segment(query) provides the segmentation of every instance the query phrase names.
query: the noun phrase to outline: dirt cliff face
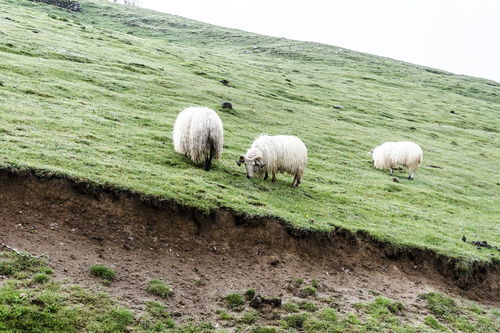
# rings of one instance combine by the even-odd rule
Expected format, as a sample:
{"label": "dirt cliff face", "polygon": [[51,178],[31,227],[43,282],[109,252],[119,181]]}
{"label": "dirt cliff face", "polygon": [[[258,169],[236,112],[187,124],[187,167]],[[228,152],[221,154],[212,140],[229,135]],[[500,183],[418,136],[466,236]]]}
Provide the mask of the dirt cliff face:
{"label": "dirt cliff face", "polygon": [[[263,295],[289,300],[305,297],[297,288],[290,287],[293,279],[302,278],[308,283],[314,279],[319,282],[318,295],[320,299],[332,298],[341,303],[340,311],[347,311],[352,303],[371,299],[376,292],[400,301],[411,307],[420,307],[418,295],[431,291],[441,291],[456,297],[466,297],[488,304],[499,305],[498,266],[478,267],[469,276],[461,277],[451,269],[453,262],[421,250],[401,252],[371,240],[367,236],[340,232],[327,235],[294,230],[273,219],[254,219],[236,216],[233,212],[221,209],[208,216],[187,208],[134,194],[99,188],[69,179],[36,177],[28,173],[20,174],[5,171],[0,174],[0,243],[37,255],[46,254],[57,273],[56,277],[87,286],[103,288],[123,304],[136,309],[142,309],[145,300],[153,298],[146,290],[148,280],[160,277],[172,285],[175,295],[166,301],[168,307],[177,311],[179,315],[209,320],[221,305],[223,295],[253,288]],[[101,286],[89,273],[89,266],[100,262],[116,270],[119,279],[108,287]]]}

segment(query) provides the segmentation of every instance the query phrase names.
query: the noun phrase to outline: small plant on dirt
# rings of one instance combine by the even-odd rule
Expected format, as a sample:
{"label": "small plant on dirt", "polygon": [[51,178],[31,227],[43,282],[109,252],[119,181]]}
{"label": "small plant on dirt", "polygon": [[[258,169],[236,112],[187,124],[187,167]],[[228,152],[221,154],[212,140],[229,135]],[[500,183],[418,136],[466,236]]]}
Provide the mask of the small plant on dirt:
{"label": "small plant on dirt", "polygon": [[162,332],[166,330],[175,326],[175,321],[171,318],[171,314],[168,312],[166,307],[162,304],[155,301],[151,301],[147,303],[146,302],[147,314],[141,317],[140,322],[141,327],[147,332]]}
{"label": "small plant on dirt", "polygon": [[299,308],[308,312],[315,312],[319,309],[318,306],[313,303],[309,302],[302,302],[300,303],[299,304]]}
{"label": "small plant on dirt", "polygon": [[310,315],[305,313],[302,313],[298,314],[293,314],[285,317],[281,320],[280,325],[281,327],[286,329],[289,328],[302,329],[305,321],[309,318],[310,318]]}
{"label": "small plant on dirt", "polygon": [[367,313],[377,317],[382,316],[389,314],[394,314],[396,315],[401,314],[404,309],[404,306],[401,302],[393,301],[383,297],[376,297],[373,302],[366,305],[366,311]]}
{"label": "small plant on dirt", "polygon": [[258,318],[259,317],[259,313],[258,311],[254,309],[249,309],[251,310],[246,311],[240,319],[240,322],[242,322],[246,324],[251,324],[255,322]]}
{"label": "small plant on dirt", "polygon": [[248,289],[245,293],[245,297],[247,300],[251,300],[255,297],[256,293],[256,290],[254,289]]}
{"label": "small plant on dirt", "polygon": [[150,301],[146,303],[146,308],[148,313],[152,316],[156,318],[167,319],[167,318],[171,318],[171,314],[168,311],[165,305],[164,305],[159,302],[155,301]]}
{"label": "small plant on dirt", "polygon": [[100,278],[108,283],[116,279],[116,272],[104,265],[99,264],[95,264],[90,267],[90,271],[92,275]]}
{"label": "small plant on dirt", "polygon": [[316,315],[320,318],[324,320],[329,320],[327,321],[335,322],[337,319],[337,313],[335,310],[335,309],[328,307],[324,308]]}
{"label": "small plant on dirt", "polygon": [[316,279],[312,279],[311,284],[311,286],[317,289],[319,288],[319,283]]}
{"label": "small plant on dirt", "polygon": [[48,281],[49,280],[49,276],[45,273],[36,273],[33,277],[33,281],[37,283],[44,283]]}
{"label": "small plant on dirt", "polygon": [[352,307],[357,310],[359,311],[360,310],[364,308],[365,306],[365,304],[361,302],[356,302],[352,304]]}
{"label": "small plant on dirt", "polygon": [[442,331],[446,331],[446,328],[442,325],[439,322],[435,317],[431,316],[426,316],[424,319],[424,323],[430,327],[434,329]]}
{"label": "small plant on dirt", "polygon": [[300,293],[302,297],[315,296],[317,293],[317,289],[315,287],[311,286],[309,286],[302,288],[300,291]]}
{"label": "small plant on dirt", "polygon": [[293,284],[297,286],[302,286],[300,285],[304,284],[304,279],[302,278],[296,278],[293,280]]}
{"label": "small plant on dirt", "polygon": [[148,282],[148,284],[147,291],[154,295],[164,298],[168,297],[168,296],[172,295],[173,291],[170,285],[169,285],[160,279],[156,278],[158,279],[153,279]]}
{"label": "small plant on dirt", "polygon": [[242,311],[243,307],[241,306],[244,304],[244,300],[242,296],[240,294],[236,293],[227,294],[224,298],[226,302],[227,307],[232,310],[235,311]]}
{"label": "small plant on dirt", "polygon": [[0,275],[12,276],[18,273],[22,272],[27,273],[31,273],[46,272],[51,271],[47,264],[45,259],[36,257],[26,253],[6,252],[2,252],[0,255]]}
{"label": "small plant on dirt", "polygon": [[219,316],[220,321],[221,320],[232,320],[233,318],[233,316],[229,313],[226,311],[222,309],[219,309],[214,312]]}
{"label": "small plant on dirt", "polygon": [[431,292],[426,294],[421,295],[421,299],[422,298],[427,301],[427,305],[430,311],[439,318],[445,318],[451,316],[458,315],[460,312],[460,310],[456,303],[453,299],[438,293]]}
{"label": "small plant on dirt", "polygon": [[286,311],[291,313],[295,313],[299,312],[300,308],[299,305],[293,302],[288,302],[284,304],[283,304],[282,308]]}

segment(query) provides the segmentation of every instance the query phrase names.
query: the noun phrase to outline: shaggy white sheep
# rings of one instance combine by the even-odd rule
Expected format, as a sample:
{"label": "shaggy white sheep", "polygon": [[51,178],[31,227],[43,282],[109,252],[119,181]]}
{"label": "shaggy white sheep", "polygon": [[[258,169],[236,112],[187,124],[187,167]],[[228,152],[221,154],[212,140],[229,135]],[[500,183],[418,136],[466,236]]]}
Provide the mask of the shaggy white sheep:
{"label": "shaggy white sheep", "polygon": [[205,107],[188,107],[179,114],[174,124],[173,137],[174,148],[176,152],[186,155],[193,161],[199,163],[205,161],[205,170],[210,170],[212,159],[220,159],[223,148],[223,126],[220,118],[215,111]]}
{"label": "shaggy white sheep", "polygon": [[277,172],[285,172],[295,176],[291,186],[296,187],[300,184],[307,162],[307,149],[303,142],[298,138],[294,136],[279,135],[275,136],[261,135],[253,143],[251,147],[245,154],[241,156],[237,162],[238,165],[245,164],[247,174],[247,178],[252,178],[255,174],[260,175],[264,174],[264,180],[268,179],[268,173],[272,173],[272,181],[275,182]]}
{"label": "shaggy white sheep", "polygon": [[418,144],[411,142],[386,142],[374,148],[370,152],[375,167],[379,169],[389,168],[391,176],[393,173],[393,168],[400,165],[408,168],[410,172],[408,179],[413,180],[415,171],[417,169],[423,158],[423,153],[421,148]]}

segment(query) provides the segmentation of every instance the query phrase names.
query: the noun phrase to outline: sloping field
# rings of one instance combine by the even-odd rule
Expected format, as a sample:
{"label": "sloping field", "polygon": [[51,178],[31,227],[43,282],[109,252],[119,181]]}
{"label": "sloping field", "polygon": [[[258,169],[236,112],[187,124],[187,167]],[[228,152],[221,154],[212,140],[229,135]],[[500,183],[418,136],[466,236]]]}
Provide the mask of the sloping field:
{"label": "sloping field", "polygon": [[[500,164],[499,116],[500,104],[500,86],[495,82],[457,75],[330,46],[272,38],[208,25],[146,10],[116,6],[103,1],[81,1],[83,12],[73,13],[42,4],[21,0],[0,0],[0,165],[5,168],[17,168],[65,175],[97,184],[112,186],[207,211],[223,207],[248,215],[273,216],[301,230],[332,231],[336,226],[352,231],[364,230],[377,239],[391,242],[394,246],[427,248],[470,264],[475,261],[498,262],[500,255],[496,249],[479,249],[462,239],[486,241],[493,245],[500,245],[499,218],[500,214],[498,168]],[[290,188],[291,178],[280,175],[276,184],[259,179],[247,180],[235,161],[261,132],[272,134],[290,134],[300,136],[309,148],[309,164],[300,188]],[[207,172],[172,151],[171,132],[176,113],[188,105],[202,105],[217,109],[225,125],[225,148],[222,160],[215,163],[213,171]],[[393,182],[387,171],[374,170],[367,152],[382,141],[413,140],[424,148],[424,161],[414,181],[405,180],[406,171],[396,172],[400,182]],[[225,111],[218,107],[222,100],[231,100],[235,110]],[[220,80],[230,81],[227,87]]]}

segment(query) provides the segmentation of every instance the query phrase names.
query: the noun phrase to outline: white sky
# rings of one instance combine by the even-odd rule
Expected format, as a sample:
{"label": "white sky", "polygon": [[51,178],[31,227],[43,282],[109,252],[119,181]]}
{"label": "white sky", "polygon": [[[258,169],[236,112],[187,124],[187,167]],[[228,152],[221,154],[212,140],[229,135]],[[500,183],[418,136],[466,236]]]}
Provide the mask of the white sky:
{"label": "white sky", "polygon": [[456,73],[492,79],[500,83],[500,0],[310,0],[306,1],[286,0],[139,0],[140,6],[213,24],[272,36],[325,43],[358,51],[379,55],[446,70]]}

